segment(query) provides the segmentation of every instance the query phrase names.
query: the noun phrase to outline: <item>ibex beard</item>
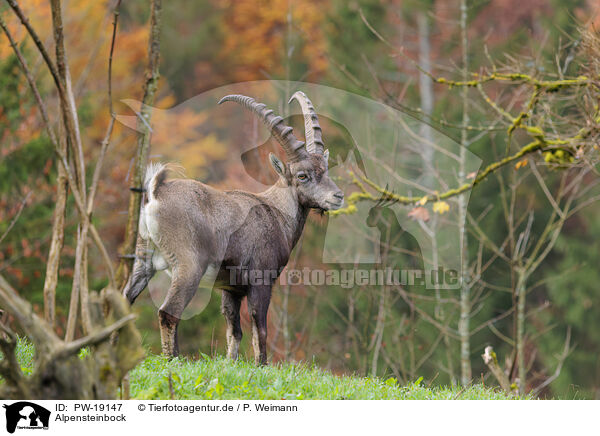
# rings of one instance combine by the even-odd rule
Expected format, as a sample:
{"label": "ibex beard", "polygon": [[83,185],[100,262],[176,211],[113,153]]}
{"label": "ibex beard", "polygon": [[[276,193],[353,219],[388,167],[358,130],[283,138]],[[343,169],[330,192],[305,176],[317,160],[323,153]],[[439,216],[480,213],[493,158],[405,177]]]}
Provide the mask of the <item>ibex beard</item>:
{"label": "ibex beard", "polygon": [[[177,327],[183,312],[193,297],[204,274],[211,268],[217,271],[216,283],[227,282],[232,267],[241,271],[262,270],[280,271],[287,263],[290,255],[301,234],[310,209],[333,210],[342,207],[344,195],[328,175],[328,151],[324,147],[321,130],[314,107],[304,93],[296,92],[289,101],[297,100],[304,114],[306,143],[298,140],[289,126],[264,105],[249,97],[238,95],[225,96],[218,104],[227,101],[236,102],[252,112],[265,123],[285,152],[287,159],[285,163],[273,154],[269,155],[271,165],[279,177],[277,183],[262,193],[253,193],[242,191],[219,191],[200,182],[188,179],[167,179],[168,165],[150,165],[147,171],[145,185],[149,202],[141,210],[140,229],[133,272],[122,292],[132,304],[145,287],[157,270],[168,270],[171,276],[171,285],[158,313],[163,355],[178,356]],[[266,281],[248,284],[242,279],[222,290],[222,311],[227,323],[227,356],[233,359],[237,358],[242,335],[240,320],[240,308],[242,300],[246,296],[252,324],[252,340],[256,362],[264,365],[267,361],[267,313],[276,275]]]}

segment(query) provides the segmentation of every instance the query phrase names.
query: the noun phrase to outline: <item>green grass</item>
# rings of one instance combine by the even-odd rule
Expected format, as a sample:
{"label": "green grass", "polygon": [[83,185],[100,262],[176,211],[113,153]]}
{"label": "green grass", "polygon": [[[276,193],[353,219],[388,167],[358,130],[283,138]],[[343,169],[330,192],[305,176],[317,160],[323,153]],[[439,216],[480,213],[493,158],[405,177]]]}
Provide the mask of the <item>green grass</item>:
{"label": "green grass", "polygon": [[17,359],[21,365],[21,369],[24,375],[30,375],[33,371],[33,364],[34,360],[35,350],[34,346],[28,341],[24,339],[19,337],[18,339],[16,351]]}
{"label": "green grass", "polygon": [[[197,360],[182,357],[170,360],[161,356],[149,354],[147,358],[130,372],[130,389],[132,398],[141,399],[275,399],[400,399],[415,400],[438,399],[467,399],[471,400],[492,399],[513,399],[497,389],[485,387],[479,384],[463,389],[459,387],[429,387],[424,384],[421,378],[412,383],[402,386],[393,378],[384,379],[369,377],[347,376],[338,376],[312,365],[283,363],[259,367],[250,362],[239,360],[235,362],[220,356],[211,358],[204,355]],[[19,340],[17,355],[25,374],[30,374],[32,370],[34,351],[33,346],[24,340]],[[85,356],[87,351],[82,350],[80,356]]]}
{"label": "green grass", "polygon": [[509,398],[502,392],[479,385],[474,385],[464,389],[453,387],[425,387],[421,379],[401,387],[393,377],[385,380],[379,378],[348,376],[338,376],[324,370],[304,364],[294,364],[284,363],[262,367],[257,367],[252,363],[241,360],[234,362],[222,357],[195,359],[177,358],[170,361],[162,356],[149,356],[131,372],[130,385],[132,398],[143,399],[170,399],[169,374],[171,374],[173,399],[320,399],[324,400],[343,399],[409,399],[414,400],[437,399],[505,399]]}

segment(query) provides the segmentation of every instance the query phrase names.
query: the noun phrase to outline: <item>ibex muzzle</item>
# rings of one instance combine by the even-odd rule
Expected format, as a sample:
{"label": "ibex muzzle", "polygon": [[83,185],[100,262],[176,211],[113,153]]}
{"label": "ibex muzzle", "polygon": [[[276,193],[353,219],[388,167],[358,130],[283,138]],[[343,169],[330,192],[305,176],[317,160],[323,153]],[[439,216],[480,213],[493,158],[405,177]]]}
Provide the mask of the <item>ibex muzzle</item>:
{"label": "ibex muzzle", "polygon": [[[329,151],[325,150],[317,116],[310,100],[301,92],[296,92],[290,101],[296,100],[301,106],[305,122],[306,143],[300,141],[294,136],[292,128],[265,106],[246,96],[230,95],[223,98],[218,104],[228,101],[236,102],[257,115],[267,126],[286,153],[287,164],[271,153],[270,161],[279,178],[276,184],[264,192],[258,194],[242,191],[219,191],[199,182],[187,179],[166,179],[167,166],[163,165],[150,166],[147,171],[145,186],[150,200],[142,209],[136,259],[133,272],[124,290],[125,295],[132,304],[157,270],[168,269],[173,279],[165,300],[159,310],[162,350],[165,355],[178,355],[177,328],[183,311],[194,295],[202,277],[210,267],[217,271],[217,282],[230,283],[222,292],[222,310],[227,322],[228,357],[237,358],[242,332],[240,324],[240,307],[242,299],[247,296],[249,312],[252,319],[253,341],[256,363],[266,364],[267,312],[270,302],[272,285],[282,268],[287,264],[290,254],[301,234],[310,209],[333,210],[342,207],[344,195],[327,174]],[[248,271],[275,272],[259,282],[243,280]],[[240,279],[231,284],[231,270],[239,272]]]}

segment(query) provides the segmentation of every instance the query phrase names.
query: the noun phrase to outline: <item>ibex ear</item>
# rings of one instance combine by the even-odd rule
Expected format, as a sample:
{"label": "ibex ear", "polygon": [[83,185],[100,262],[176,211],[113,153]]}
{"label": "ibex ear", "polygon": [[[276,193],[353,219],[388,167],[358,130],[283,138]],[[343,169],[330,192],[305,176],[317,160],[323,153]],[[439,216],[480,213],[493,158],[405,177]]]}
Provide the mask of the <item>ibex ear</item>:
{"label": "ibex ear", "polygon": [[272,153],[269,153],[269,157],[271,164],[276,172],[280,175],[280,176],[285,177],[285,166],[281,160],[276,156]]}

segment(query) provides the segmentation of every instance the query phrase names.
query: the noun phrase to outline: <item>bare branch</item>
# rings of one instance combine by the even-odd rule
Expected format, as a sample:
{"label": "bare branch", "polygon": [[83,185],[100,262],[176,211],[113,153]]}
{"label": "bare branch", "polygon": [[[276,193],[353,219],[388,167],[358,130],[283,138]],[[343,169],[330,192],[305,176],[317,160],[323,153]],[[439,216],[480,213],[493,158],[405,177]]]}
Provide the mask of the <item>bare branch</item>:
{"label": "bare branch", "polygon": [[[79,193],[78,185],[68,163],[66,154],[61,148],[54,132],[51,127],[46,106],[41,97],[34,79],[28,66],[20,50],[11,34],[1,16],[0,17],[0,26],[6,35],[17,58],[34,96],[42,117],[47,132],[54,147],[54,150],[58,157],[59,162],[62,166],[65,172],[75,200],[75,204],[80,215],[84,217],[83,219],[90,221],[85,213],[86,209]],[[92,223],[90,223],[90,231],[92,235],[92,239],[102,254],[109,274],[109,281],[113,284],[114,278],[112,262],[97,231]]]}
{"label": "bare branch", "polygon": [[92,182],[89,189],[87,212],[89,216],[92,213],[94,205],[94,201],[106,152],[110,143],[110,140],[114,126],[115,118],[115,114],[113,109],[112,92],[112,63],[118,25],[119,9],[121,4],[121,0],[118,0],[114,12],[113,28],[108,65],[108,93],[110,120],[103,140],[101,146],[101,148],[94,172]]}
{"label": "bare branch", "polygon": [[562,353],[558,357],[558,362],[556,367],[554,373],[538,386],[530,391],[532,395],[537,396],[543,389],[549,385],[559,377],[564,363],[569,355],[574,348],[570,346],[571,334],[571,328],[572,327],[568,326]]}
{"label": "bare branch", "polygon": [[6,0],[24,26],[27,30],[43,58],[53,78],[61,98],[64,98],[64,89],[59,76],[57,69],[50,57],[45,47],[36,32],[33,28],[15,0]]}
{"label": "bare branch", "polygon": [[0,237],[0,243],[3,243],[2,242],[14,226],[18,220],[24,208],[27,201],[31,195],[30,191],[23,199],[20,204],[19,208],[17,212],[11,221],[8,227],[4,233]]}

